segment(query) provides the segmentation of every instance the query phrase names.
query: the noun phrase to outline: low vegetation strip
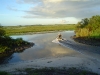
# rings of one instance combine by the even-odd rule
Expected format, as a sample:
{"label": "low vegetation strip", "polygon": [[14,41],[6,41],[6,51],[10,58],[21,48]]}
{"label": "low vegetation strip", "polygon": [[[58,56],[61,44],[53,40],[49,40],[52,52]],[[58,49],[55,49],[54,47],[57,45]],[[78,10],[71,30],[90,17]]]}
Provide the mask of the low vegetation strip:
{"label": "low vegetation strip", "polygon": [[50,31],[54,31],[67,30],[75,30],[76,25],[74,24],[70,24],[72,25],[34,25],[20,26],[6,26],[2,28],[6,31],[6,35],[11,35],[22,34],[32,32],[36,33],[34,32],[41,32]]}
{"label": "low vegetation strip", "polygon": [[58,68],[54,68],[53,67],[49,68],[41,68],[37,69],[33,68],[27,68],[22,70],[18,69],[16,71],[8,73],[6,72],[0,72],[0,75],[2,74],[3,75],[98,75],[98,74],[88,71],[80,69],[74,68],[74,67],[66,69],[67,68],[61,68],[63,69]]}

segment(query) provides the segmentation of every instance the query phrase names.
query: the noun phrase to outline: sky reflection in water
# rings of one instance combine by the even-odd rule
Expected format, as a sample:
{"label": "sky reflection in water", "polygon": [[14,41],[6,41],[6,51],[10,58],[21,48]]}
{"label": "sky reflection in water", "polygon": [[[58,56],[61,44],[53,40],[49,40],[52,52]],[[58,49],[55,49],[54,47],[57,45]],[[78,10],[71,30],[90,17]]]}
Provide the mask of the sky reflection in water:
{"label": "sky reflection in water", "polygon": [[[20,37],[27,41],[33,42],[36,44],[34,46],[25,50],[24,52],[20,53],[15,53],[14,52],[13,57],[10,61],[9,59],[9,63],[13,62],[17,62],[23,60],[30,60],[43,58],[54,57],[55,57],[70,56],[78,54],[78,52],[76,52],[66,47],[62,46],[59,44],[53,43],[52,40],[54,40],[57,36],[59,32],[55,32],[57,33],[50,33],[40,34],[26,35],[12,36],[14,38],[19,38]],[[63,31],[65,32],[60,32],[63,36],[63,38],[70,40],[71,40],[70,37],[74,35],[74,32],[72,31]]]}

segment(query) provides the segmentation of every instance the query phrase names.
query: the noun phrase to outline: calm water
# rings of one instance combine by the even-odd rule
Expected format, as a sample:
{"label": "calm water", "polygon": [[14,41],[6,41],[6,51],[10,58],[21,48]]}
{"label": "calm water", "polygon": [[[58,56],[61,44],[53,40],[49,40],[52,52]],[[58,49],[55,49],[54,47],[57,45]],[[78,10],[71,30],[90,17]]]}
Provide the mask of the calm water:
{"label": "calm water", "polygon": [[[8,57],[5,61],[7,63],[13,63],[21,61],[33,60],[37,59],[46,58],[51,58],[69,56],[80,56],[81,54],[88,55],[91,57],[93,57],[99,59],[100,59],[100,52],[93,52],[94,49],[100,50],[100,47],[95,47],[84,45],[79,44],[74,42],[70,37],[74,35],[74,31],[62,31],[64,32],[60,32],[65,39],[70,41],[72,42],[68,42],[67,45],[63,44],[62,45],[60,44],[53,43],[52,40],[54,40],[57,36],[59,32],[52,33],[38,34],[26,35],[12,36],[10,36],[14,38],[18,38],[20,37],[27,41],[32,42],[33,42],[36,44],[32,47],[27,49],[20,53],[15,53]],[[91,50],[93,51],[88,51]]]}

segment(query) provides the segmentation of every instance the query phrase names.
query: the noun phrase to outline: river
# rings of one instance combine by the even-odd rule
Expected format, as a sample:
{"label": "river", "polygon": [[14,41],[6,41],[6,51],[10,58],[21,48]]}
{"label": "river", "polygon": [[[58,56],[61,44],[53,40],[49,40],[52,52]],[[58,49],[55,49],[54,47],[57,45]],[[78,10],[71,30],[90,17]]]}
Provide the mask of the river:
{"label": "river", "polygon": [[[48,63],[52,61],[52,62],[55,61],[55,63],[59,61],[59,64],[53,65],[52,64],[50,65],[54,66],[59,66],[67,64],[68,67],[68,64],[72,65],[76,65],[80,66],[78,65],[84,66],[88,68],[97,73],[100,73],[99,70],[100,72],[100,47],[95,46],[91,46],[83,44],[81,44],[76,42],[72,39],[70,37],[74,35],[74,31],[64,31],[62,32],[45,33],[35,34],[21,35],[13,36],[10,37],[14,38],[20,38],[20,37],[27,41],[35,43],[36,44],[32,47],[27,49],[22,52],[18,53],[14,53],[9,57],[6,59],[5,59],[4,63],[0,65],[1,68],[5,70],[6,68],[3,66],[1,65],[7,64],[9,67],[9,64],[13,64],[17,63],[16,64],[20,62],[25,62],[29,61],[34,63],[34,61],[38,60],[40,61],[36,63],[41,66],[45,62],[47,63],[48,60]],[[63,38],[67,40],[66,42],[54,43],[51,41],[53,40],[57,37],[58,33],[61,33]],[[46,66],[52,67],[50,66],[49,66],[50,64],[49,65]]]}

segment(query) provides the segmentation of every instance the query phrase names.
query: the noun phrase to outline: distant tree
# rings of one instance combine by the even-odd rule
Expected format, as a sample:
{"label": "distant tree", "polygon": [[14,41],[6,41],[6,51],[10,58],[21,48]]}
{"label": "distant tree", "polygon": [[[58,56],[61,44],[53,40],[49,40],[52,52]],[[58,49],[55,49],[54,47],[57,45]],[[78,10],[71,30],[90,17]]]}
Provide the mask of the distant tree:
{"label": "distant tree", "polygon": [[3,30],[3,28],[0,23],[0,37],[5,35],[5,30]]}
{"label": "distant tree", "polygon": [[85,19],[83,19],[79,22],[77,24],[78,26],[76,27],[83,28],[88,25],[89,21],[88,17],[87,19],[86,17]]}
{"label": "distant tree", "polygon": [[19,27],[22,27],[22,25],[19,25]]}
{"label": "distant tree", "polygon": [[0,24],[0,29],[2,26],[0,22]]}

